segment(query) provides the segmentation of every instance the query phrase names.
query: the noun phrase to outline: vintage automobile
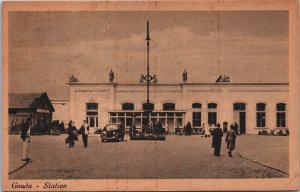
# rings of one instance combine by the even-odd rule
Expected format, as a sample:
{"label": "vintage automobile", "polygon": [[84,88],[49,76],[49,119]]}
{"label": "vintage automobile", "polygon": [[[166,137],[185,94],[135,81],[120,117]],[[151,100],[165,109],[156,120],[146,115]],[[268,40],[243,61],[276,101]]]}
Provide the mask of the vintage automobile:
{"label": "vintage automobile", "polygon": [[147,125],[149,126],[143,125],[140,130],[139,128],[135,126],[131,126],[130,130],[129,131],[130,140],[166,140],[166,133],[165,128],[162,127],[161,124],[160,125],[152,126]]}
{"label": "vintage automobile", "polygon": [[104,127],[102,132],[101,133],[100,137],[102,142],[107,141],[122,141],[124,140],[125,132],[124,127],[120,124],[115,123],[112,123],[108,124]]}

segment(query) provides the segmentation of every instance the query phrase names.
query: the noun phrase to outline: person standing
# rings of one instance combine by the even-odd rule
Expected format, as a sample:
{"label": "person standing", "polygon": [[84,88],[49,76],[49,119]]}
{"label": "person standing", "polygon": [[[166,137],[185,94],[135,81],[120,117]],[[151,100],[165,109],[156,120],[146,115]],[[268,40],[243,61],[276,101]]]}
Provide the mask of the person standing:
{"label": "person standing", "polygon": [[234,126],[234,130],[237,136],[238,134],[239,136],[239,127],[237,123],[235,122],[233,126]]}
{"label": "person standing", "polygon": [[227,146],[228,152],[229,157],[232,157],[232,152],[235,148],[236,134],[235,130],[234,132],[234,127],[231,123],[230,128],[230,129],[227,133],[226,137],[225,142],[227,142]]}
{"label": "person standing", "polygon": [[187,135],[191,136],[192,132],[192,127],[190,122],[188,122],[186,126],[186,135]]}
{"label": "person standing", "polygon": [[214,149],[214,155],[216,156],[220,156],[221,145],[222,141],[223,133],[219,123],[218,122],[216,129],[215,127],[212,133],[213,140],[212,141],[212,146]]}
{"label": "person standing", "polygon": [[165,131],[167,135],[169,132],[169,122],[168,120],[165,126]]}
{"label": "person standing", "polygon": [[75,142],[74,140],[76,139],[77,135],[75,124],[75,122],[71,120],[68,125],[68,129],[69,143],[69,148],[75,147],[74,146]]}
{"label": "person standing", "polygon": [[207,125],[206,127],[205,124],[203,124],[203,128],[205,137],[210,137],[210,129]]}
{"label": "person standing", "polygon": [[85,149],[87,147],[88,143],[89,126],[86,121],[85,119],[83,122],[83,124],[80,129],[80,133],[81,132],[84,145]]}
{"label": "person standing", "polygon": [[24,121],[22,122],[21,127],[21,135],[20,137],[23,141],[22,155],[21,160],[24,161],[28,161],[31,159],[27,157],[29,149],[30,139],[30,131],[31,123],[31,119],[30,117],[28,118]]}

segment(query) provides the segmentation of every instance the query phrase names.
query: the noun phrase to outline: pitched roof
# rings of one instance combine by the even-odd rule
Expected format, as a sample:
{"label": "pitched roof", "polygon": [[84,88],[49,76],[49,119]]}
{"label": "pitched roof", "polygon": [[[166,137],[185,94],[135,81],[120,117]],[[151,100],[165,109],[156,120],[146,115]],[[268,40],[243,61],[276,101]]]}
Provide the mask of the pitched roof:
{"label": "pitched roof", "polygon": [[50,104],[51,111],[53,109],[54,112],[54,109],[47,95],[47,93],[10,93],[9,96],[9,108],[27,108],[36,109],[41,101],[45,96]]}

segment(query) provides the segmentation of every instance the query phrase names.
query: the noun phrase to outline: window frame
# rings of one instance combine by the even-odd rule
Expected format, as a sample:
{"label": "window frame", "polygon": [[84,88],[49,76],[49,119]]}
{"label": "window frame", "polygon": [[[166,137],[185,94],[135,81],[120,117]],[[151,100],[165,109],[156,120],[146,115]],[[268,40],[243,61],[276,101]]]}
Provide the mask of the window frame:
{"label": "window frame", "polygon": [[[200,128],[202,124],[201,120],[202,116],[201,112],[197,111],[199,112],[192,112],[192,126],[195,128]],[[196,114],[200,114],[198,118],[194,119],[194,115]],[[200,121],[196,123],[195,122],[195,121]]]}
{"label": "window frame", "polygon": [[152,110],[152,112],[155,108],[155,104],[150,102],[149,105],[150,107],[151,105],[150,109],[146,109],[145,106],[146,108],[147,103],[142,103],[142,110],[146,111],[147,110]]}
{"label": "window frame", "polygon": [[131,111],[135,109],[135,107],[134,103],[129,102],[125,102],[124,104],[123,102],[121,106],[123,111]]}
{"label": "window frame", "polygon": [[[263,129],[267,128],[267,104],[263,102],[258,102],[260,103],[256,103],[256,128]],[[262,115],[263,116],[259,119],[263,119],[262,120],[260,123],[259,120],[258,115]],[[264,125],[265,126],[260,126],[260,125]]]}
{"label": "window frame", "polygon": [[[163,110],[166,111],[175,111],[176,109],[176,104],[175,103],[167,102],[168,103],[163,103]],[[173,107],[171,107],[165,108],[167,107],[164,107],[168,105]]]}
{"label": "window frame", "polygon": [[[85,118],[87,122],[87,124],[91,127],[99,128],[99,111],[98,113],[99,107],[99,103],[97,103],[92,101],[90,102],[86,102],[85,114]],[[90,108],[87,106],[91,104],[93,104],[97,107]],[[93,120],[93,122],[90,121],[91,117]],[[90,126],[93,124],[94,124],[94,126]]]}
{"label": "window frame", "polygon": [[[202,106],[202,104],[198,102],[194,102],[193,104],[192,102],[192,109],[197,110],[201,110]],[[197,108],[197,106],[198,106],[198,107]]]}
{"label": "window frame", "polygon": [[[287,105],[286,103],[280,102],[281,103],[276,103],[276,115],[275,113],[276,117],[275,118],[276,128],[286,128],[287,126],[287,117],[286,113]],[[284,115],[283,121],[283,125],[281,127],[280,124],[278,116],[280,114]],[[280,109],[280,106],[281,105],[285,108],[283,109],[284,110]]]}

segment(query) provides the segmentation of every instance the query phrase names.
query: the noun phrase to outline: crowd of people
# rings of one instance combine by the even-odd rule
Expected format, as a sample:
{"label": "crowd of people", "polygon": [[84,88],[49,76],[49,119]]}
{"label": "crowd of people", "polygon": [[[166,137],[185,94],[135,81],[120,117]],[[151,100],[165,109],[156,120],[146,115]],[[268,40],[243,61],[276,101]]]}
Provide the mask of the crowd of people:
{"label": "crowd of people", "polygon": [[[227,143],[227,148],[229,157],[232,157],[232,152],[235,148],[236,135],[238,135],[238,123],[231,124],[228,131],[226,126],[222,129],[220,124],[218,123],[213,129],[212,126],[206,126],[203,123],[200,131],[202,136],[208,138],[212,136],[212,148],[214,148],[214,156],[220,156],[220,152],[221,148],[223,133],[227,133],[226,134],[225,142]],[[65,141],[68,145],[69,143],[69,148],[73,148],[75,145],[75,143],[78,139],[78,134],[81,134],[84,148],[88,146],[89,125],[85,119],[81,126],[78,130],[75,125],[75,122],[71,120],[68,124],[67,133],[68,135]],[[30,140],[30,133],[31,119],[30,117],[22,122],[21,127],[21,138],[23,142],[22,158],[20,160],[25,161],[31,160],[27,156],[29,148]],[[160,122],[151,122],[146,126],[142,126],[142,134],[164,134],[168,133],[169,129],[169,123],[167,122],[164,128]],[[192,126],[189,121],[184,127],[185,135],[189,136],[192,135],[193,130]],[[130,129],[130,134],[136,134],[137,132],[135,125],[132,125]],[[63,123],[59,123],[58,121],[54,121],[53,124],[59,126],[64,126]]]}
{"label": "crowd of people", "polygon": [[[237,123],[234,123],[229,126],[229,130],[227,127],[228,122],[224,122],[226,123],[223,123],[223,128],[220,127],[222,126],[218,123],[217,125],[213,125],[205,126],[205,124],[202,124],[202,127],[197,132],[197,133],[206,138],[210,138],[212,135],[212,148],[214,148],[214,155],[216,156],[220,156],[221,147],[223,134],[225,133],[226,135],[225,141],[227,144],[227,148],[229,157],[232,157],[232,152],[235,148],[235,146],[236,136],[239,135],[238,127],[239,128]],[[188,122],[183,128],[184,135],[189,136],[191,135],[194,130],[193,129],[190,122]],[[175,130],[175,132],[177,131],[179,130]]]}

